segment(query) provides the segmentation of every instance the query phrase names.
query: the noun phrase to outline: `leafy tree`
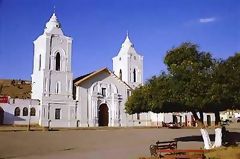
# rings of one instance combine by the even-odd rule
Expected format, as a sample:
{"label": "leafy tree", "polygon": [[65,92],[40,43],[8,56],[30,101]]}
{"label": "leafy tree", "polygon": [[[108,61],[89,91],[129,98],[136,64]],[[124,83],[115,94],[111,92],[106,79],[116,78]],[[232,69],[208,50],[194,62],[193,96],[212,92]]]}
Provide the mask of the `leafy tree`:
{"label": "leafy tree", "polygon": [[212,108],[215,109],[218,105],[218,109],[222,110],[231,109],[240,109],[240,80],[239,82],[240,74],[240,54],[238,53],[231,57],[230,57],[226,60],[221,62],[215,71],[213,77],[214,77],[214,81],[210,90],[210,93],[212,97],[212,102],[215,107]]}
{"label": "leafy tree", "polygon": [[[211,54],[207,52],[200,52],[198,46],[194,44],[190,43],[184,43],[176,48],[174,48],[168,51],[166,56],[164,62],[167,66],[169,73],[172,77],[173,85],[175,87],[171,87],[174,98],[176,100],[183,106],[185,111],[191,111],[199,125],[203,126],[202,111],[208,112],[211,111],[209,108],[211,101],[209,97],[209,89],[211,86],[213,79],[213,73],[215,69],[217,62],[216,60],[212,58]],[[196,112],[200,112],[200,119],[197,115]]]}
{"label": "leafy tree", "polygon": [[[214,112],[216,117],[216,125],[218,125],[220,120],[219,111],[234,107],[235,108],[239,108],[240,98],[240,83],[238,79],[240,78],[240,57],[239,53],[225,61],[216,60],[207,52],[201,52],[196,44],[189,43],[184,43],[177,47],[172,49],[167,52],[164,62],[167,65],[168,73],[162,73],[161,75],[152,77],[151,79],[147,81],[146,85],[141,87],[132,93],[134,94],[129,99],[126,105],[127,112],[134,113],[138,113],[142,111],[152,111],[156,113],[163,112],[172,112],[191,111],[195,119],[200,127],[204,128],[203,119],[203,112]],[[208,134],[205,129],[201,129],[201,131],[204,141],[206,147],[210,148],[211,145]],[[216,130],[216,134],[215,146],[221,146],[221,130],[217,128]],[[200,114],[200,118],[197,114],[198,111]]]}
{"label": "leafy tree", "polygon": [[[168,73],[164,72],[158,76],[155,76],[148,80],[145,86],[138,88],[129,99],[126,105],[126,109],[128,113],[138,113],[142,110],[147,111],[151,111],[156,113],[163,112],[172,112],[191,111],[196,119],[200,125],[203,125],[202,113],[203,111],[208,112],[212,111],[209,105],[213,103],[211,100],[209,89],[211,88],[213,80],[213,73],[217,64],[217,60],[213,59],[210,53],[200,52],[197,45],[190,43],[184,43],[178,47],[172,49],[168,51],[166,56],[164,62],[167,65]],[[195,114],[200,111],[200,118]]]}
{"label": "leafy tree", "polygon": [[149,95],[148,87],[146,86],[142,86],[140,87],[135,89],[132,94],[128,99],[128,100],[125,105],[127,106],[125,108],[128,113],[131,114],[137,113],[146,112],[150,111],[150,108],[148,106],[148,93]]}
{"label": "leafy tree", "polygon": [[225,83],[227,86],[227,90],[225,93],[225,95],[227,95],[226,92],[227,92],[232,95],[230,97],[228,94],[228,98],[230,102],[228,105],[228,108],[236,109],[240,109],[240,79],[240,53],[238,53],[234,55],[236,56],[230,57],[228,58],[224,64],[225,70],[226,68],[225,77]]}

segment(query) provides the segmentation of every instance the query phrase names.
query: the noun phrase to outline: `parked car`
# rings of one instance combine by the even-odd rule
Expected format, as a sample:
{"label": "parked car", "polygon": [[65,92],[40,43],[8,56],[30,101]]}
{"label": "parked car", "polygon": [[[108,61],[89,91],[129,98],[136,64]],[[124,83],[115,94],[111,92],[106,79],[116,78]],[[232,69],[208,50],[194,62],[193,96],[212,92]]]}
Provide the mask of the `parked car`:
{"label": "parked car", "polygon": [[180,123],[175,123],[171,122],[166,124],[168,128],[173,128],[174,129],[181,128],[181,127]]}
{"label": "parked car", "polygon": [[230,124],[230,122],[227,118],[225,121],[221,121],[221,126],[225,126]]}
{"label": "parked car", "polygon": [[240,122],[240,117],[238,117],[237,120],[237,122]]}

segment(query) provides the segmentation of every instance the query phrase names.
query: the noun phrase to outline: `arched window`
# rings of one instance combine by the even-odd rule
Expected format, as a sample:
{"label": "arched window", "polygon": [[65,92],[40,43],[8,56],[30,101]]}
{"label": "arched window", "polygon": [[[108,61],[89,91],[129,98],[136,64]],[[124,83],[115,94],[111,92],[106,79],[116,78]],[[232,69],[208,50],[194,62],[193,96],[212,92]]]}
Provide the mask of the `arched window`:
{"label": "arched window", "polygon": [[48,80],[49,79],[45,78],[45,90],[43,91],[47,92],[48,88]]}
{"label": "arched window", "polygon": [[31,108],[30,111],[30,116],[35,116],[36,112],[35,108]]}
{"label": "arched window", "polygon": [[49,57],[49,69],[51,69],[51,57]]}
{"label": "arched window", "polygon": [[18,107],[16,107],[14,111],[14,116],[20,116],[20,108]]}
{"label": "arched window", "polygon": [[136,70],[134,68],[133,73],[133,82],[136,82]]}
{"label": "arched window", "polygon": [[60,71],[60,54],[59,51],[56,55],[56,71]]}
{"label": "arched window", "polygon": [[39,72],[41,69],[41,53],[39,56]]}
{"label": "arched window", "polygon": [[120,69],[119,73],[119,77],[122,81],[122,70]]}
{"label": "arched window", "polygon": [[28,109],[29,108],[25,107],[23,109],[23,116],[28,116]]}
{"label": "arched window", "polygon": [[58,94],[61,92],[61,84],[59,80],[56,84],[56,86],[55,93]]}

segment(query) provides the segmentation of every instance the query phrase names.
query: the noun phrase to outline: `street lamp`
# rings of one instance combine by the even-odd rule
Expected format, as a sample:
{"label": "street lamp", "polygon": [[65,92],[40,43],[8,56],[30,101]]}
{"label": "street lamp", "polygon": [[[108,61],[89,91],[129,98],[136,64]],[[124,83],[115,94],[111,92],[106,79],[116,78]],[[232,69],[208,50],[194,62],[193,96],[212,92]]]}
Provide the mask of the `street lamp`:
{"label": "street lamp", "polygon": [[[30,112],[31,114],[32,100],[32,90],[31,92],[30,103],[28,107],[28,123],[27,130],[30,131],[30,125],[31,116]],[[32,82],[31,86],[33,90],[33,85],[36,83],[34,82]]]}
{"label": "street lamp", "polygon": [[31,122],[30,124],[31,118],[31,114],[29,113],[31,113],[32,99],[30,99],[30,103],[28,109],[28,125],[27,130],[30,131],[30,126]]}

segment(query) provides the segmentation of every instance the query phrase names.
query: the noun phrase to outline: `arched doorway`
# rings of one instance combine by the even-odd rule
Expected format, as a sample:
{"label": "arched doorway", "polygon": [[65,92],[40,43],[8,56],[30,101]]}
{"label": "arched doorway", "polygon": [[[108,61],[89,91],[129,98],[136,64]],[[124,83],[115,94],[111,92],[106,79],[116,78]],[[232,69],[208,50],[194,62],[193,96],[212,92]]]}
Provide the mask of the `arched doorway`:
{"label": "arched doorway", "polygon": [[108,108],[107,104],[101,104],[99,108],[98,114],[99,118],[98,122],[99,126],[108,126],[109,118]]}
{"label": "arched doorway", "polygon": [[80,125],[80,120],[77,120],[77,127],[81,126]]}
{"label": "arched doorway", "polygon": [[4,111],[0,106],[0,125],[2,125],[4,120]]}

